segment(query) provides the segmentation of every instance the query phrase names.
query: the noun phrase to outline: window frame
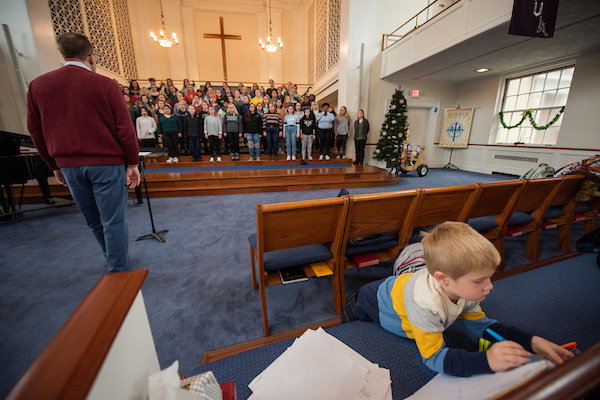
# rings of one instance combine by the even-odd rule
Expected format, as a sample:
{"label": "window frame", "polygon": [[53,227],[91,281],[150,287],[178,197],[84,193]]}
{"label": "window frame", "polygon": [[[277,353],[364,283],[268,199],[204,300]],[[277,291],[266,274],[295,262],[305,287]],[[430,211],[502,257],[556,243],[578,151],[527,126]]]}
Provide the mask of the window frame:
{"label": "window frame", "polygon": [[[563,106],[555,103],[559,90],[568,89],[564,103],[566,107],[571,88],[576,66],[573,61],[562,65],[540,70],[533,70],[500,78],[497,100],[497,108],[496,117],[491,129],[490,144],[504,145],[539,146],[553,147],[557,145],[564,113],[554,125],[545,130],[535,130],[527,118],[520,127],[513,129],[518,131],[516,140],[509,140],[512,130],[508,130],[501,125],[499,113],[508,114],[512,117],[505,120],[505,124],[510,126],[520,121],[522,112],[528,109],[534,109],[533,118],[538,125],[546,125]],[[520,86],[514,94],[509,94],[510,81],[520,80],[531,77],[528,90],[520,94]],[[551,89],[546,89],[548,74],[553,72],[559,72],[556,87]],[[573,70],[568,88],[560,87],[563,71],[570,69]],[[554,92],[553,106],[541,106],[544,93]],[[534,76],[546,74],[541,90],[533,90]],[[528,107],[532,94],[539,94],[538,107]],[[527,95],[527,102],[524,107],[517,108],[518,95]],[[503,111],[506,104],[507,97],[515,96],[515,106]],[[549,129],[555,131],[558,128],[555,138],[550,144],[546,141]],[[540,120],[538,111],[544,111],[549,110],[544,119]],[[521,128],[529,130],[529,134],[524,138]],[[541,140],[532,141],[537,132],[541,136]],[[504,140],[500,140],[505,133]],[[519,81],[519,87],[523,82]]]}

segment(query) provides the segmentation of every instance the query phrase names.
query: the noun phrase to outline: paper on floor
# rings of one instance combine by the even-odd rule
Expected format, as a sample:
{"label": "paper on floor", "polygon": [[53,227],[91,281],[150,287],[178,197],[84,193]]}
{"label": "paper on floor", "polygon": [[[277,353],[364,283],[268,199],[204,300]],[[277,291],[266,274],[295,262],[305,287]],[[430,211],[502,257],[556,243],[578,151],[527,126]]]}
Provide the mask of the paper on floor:
{"label": "paper on floor", "polygon": [[316,331],[308,330],[287,349],[270,365],[248,385],[252,391],[251,400],[289,399],[293,400],[325,398],[333,400],[392,400],[390,372],[370,362],[340,341],[320,328]]}
{"label": "paper on floor", "polygon": [[531,378],[545,370],[553,366],[548,360],[538,361],[539,362],[530,363],[508,371],[491,374],[479,375],[468,377],[457,377],[446,375],[441,373],[436,376],[419,390],[406,400],[454,399],[467,400],[483,400],[492,398],[511,389],[521,383]]}

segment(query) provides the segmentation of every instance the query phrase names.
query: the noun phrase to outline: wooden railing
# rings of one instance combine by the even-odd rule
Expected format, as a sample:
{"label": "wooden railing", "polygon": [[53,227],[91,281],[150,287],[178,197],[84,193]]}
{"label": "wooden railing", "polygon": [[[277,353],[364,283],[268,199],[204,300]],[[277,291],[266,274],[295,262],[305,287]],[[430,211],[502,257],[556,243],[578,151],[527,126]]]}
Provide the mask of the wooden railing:
{"label": "wooden railing", "polygon": [[24,375],[6,399],[81,399],[86,398],[107,355],[148,273],[147,269],[116,273],[103,276]]}
{"label": "wooden railing", "polygon": [[448,9],[461,0],[450,0],[453,2],[438,13],[430,13],[433,5],[439,6],[438,1],[441,0],[436,0],[430,4],[395,30],[389,34],[383,34],[382,47],[382,51],[393,45],[404,37]]}
{"label": "wooden railing", "polygon": [[600,390],[600,343],[598,343],[593,346],[571,360],[568,361],[547,373],[541,375],[524,385],[517,388],[497,399],[499,400],[526,400],[530,399],[543,400],[576,400],[574,399],[596,398]]}

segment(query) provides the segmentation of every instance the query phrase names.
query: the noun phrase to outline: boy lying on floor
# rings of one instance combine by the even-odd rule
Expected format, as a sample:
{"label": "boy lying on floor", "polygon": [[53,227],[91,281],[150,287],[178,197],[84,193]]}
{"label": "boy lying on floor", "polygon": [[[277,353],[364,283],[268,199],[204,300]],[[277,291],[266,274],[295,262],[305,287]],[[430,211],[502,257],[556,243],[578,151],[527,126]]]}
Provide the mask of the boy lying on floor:
{"label": "boy lying on floor", "polygon": [[[435,371],[457,376],[462,376],[503,371],[531,362],[529,351],[539,354],[556,364],[573,357],[572,353],[545,339],[502,324],[485,316],[478,303],[486,298],[493,286],[490,280],[501,260],[497,250],[487,239],[466,224],[459,222],[447,222],[438,226],[429,233],[424,234],[422,241],[425,263],[417,270],[366,284],[349,300],[344,311],[344,318],[378,322],[385,329],[400,336],[415,340],[425,365]],[[494,343],[486,352],[469,352],[465,350],[445,347],[443,332],[458,318],[462,318],[467,328],[478,337],[496,340],[485,331],[489,328],[507,340]]]}

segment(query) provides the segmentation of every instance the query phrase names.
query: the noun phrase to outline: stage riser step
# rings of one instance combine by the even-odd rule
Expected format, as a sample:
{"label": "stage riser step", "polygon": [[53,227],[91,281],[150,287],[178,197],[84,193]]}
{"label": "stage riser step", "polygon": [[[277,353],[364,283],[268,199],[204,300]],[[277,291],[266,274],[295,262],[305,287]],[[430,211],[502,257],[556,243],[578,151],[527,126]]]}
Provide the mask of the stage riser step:
{"label": "stage riser step", "polygon": [[278,178],[233,178],[196,180],[196,179],[172,181],[148,181],[147,183],[149,188],[176,188],[184,186],[194,186],[201,187],[217,185],[243,186],[252,185],[263,185],[284,184],[295,185],[305,183],[311,184],[316,183],[328,183],[352,181],[384,181],[390,179],[384,176],[373,174],[347,174],[349,175],[331,176],[327,176],[295,177],[288,177],[284,179]]}
{"label": "stage riser step", "polygon": [[[191,157],[180,157],[178,163],[166,163],[167,158],[160,157],[155,160],[158,162],[152,162],[147,159],[145,164],[147,169],[158,168],[170,168],[193,167],[216,166],[225,166],[248,165],[252,166],[261,165],[300,165],[300,159],[289,161],[285,160],[285,157],[279,156],[278,161],[271,161],[261,158],[261,161],[247,161],[247,158],[242,158],[237,161],[231,161],[229,156],[223,157],[221,162],[210,162],[208,161],[210,157],[203,157],[201,162],[193,162]],[[314,158],[313,160],[304,160],[308,164],[319,164],[336,163],[340,164],[353,165],[353,159],[339,159],[333,158],[329,160],[318,160],[318,158]]]}
{"label": "stage riser step", "polygon": [[[330,189],[338,189],[342,186],[338,183],[310,185],[305,185],[291,186],[285,185],[270,187],[233,188],[213,189],[194,189],[183,191],[182,190],[170,192],[160,191],[155,192],[151,190],[151,198],[179,197],[217,195],[233,194],[252,193],[280,192],[295,191]],[[373,182],[347,183],[343,184],[343,188],[354,188],[375,187],[388,186],[396,184],[392,181],[387,181],[383,182]],[[134,197],[130,193],[130,198]]]}

